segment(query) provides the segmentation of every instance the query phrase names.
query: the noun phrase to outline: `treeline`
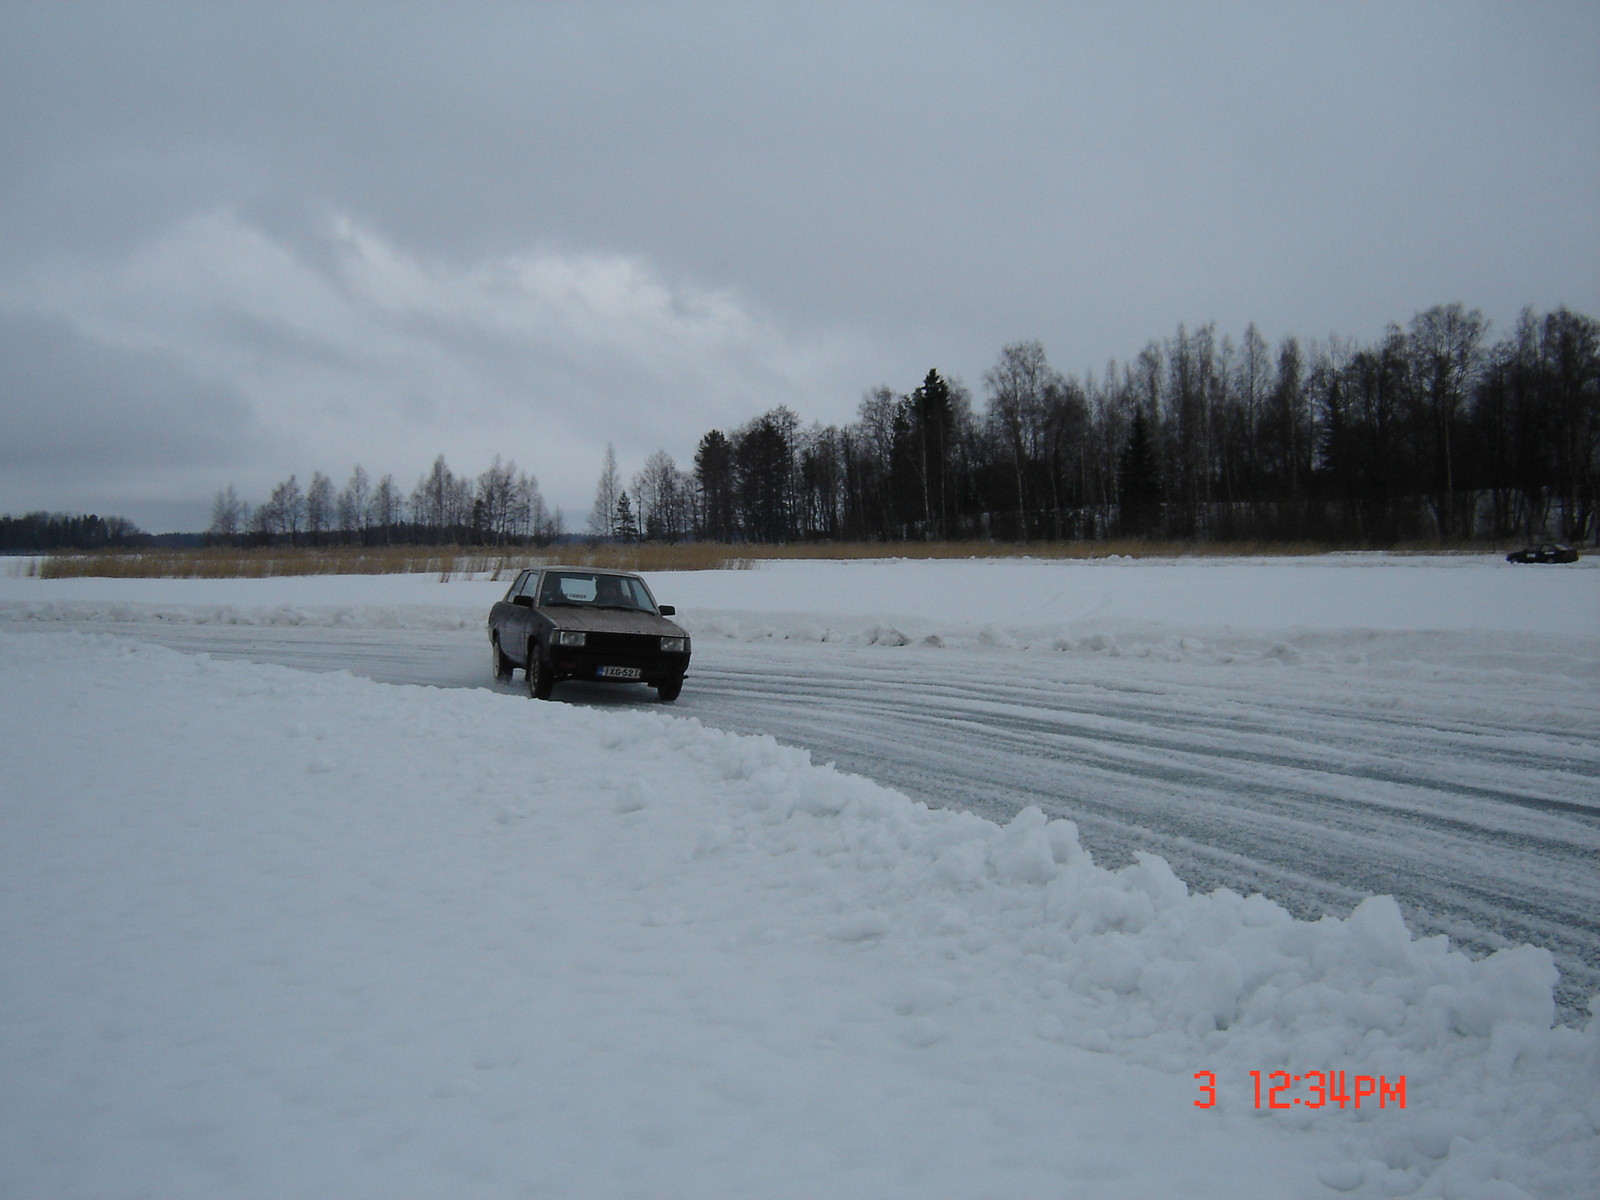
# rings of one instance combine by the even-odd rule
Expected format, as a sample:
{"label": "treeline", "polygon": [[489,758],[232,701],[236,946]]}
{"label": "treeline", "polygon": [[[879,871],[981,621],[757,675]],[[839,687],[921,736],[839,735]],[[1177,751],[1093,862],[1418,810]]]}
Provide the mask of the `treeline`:
{"label": "treeline", "polygon": [[98,550],[148,547],[155,540],[125,518],[93,515],[50,513],[41,511],[18,516],[0,515],[0,553],[45,553],[63,550]]}
{"label": "treeline", "polygon": [[267,499],[253,505],[241,499],[232,485],[216,494],[206,538],[216,545],[378,545],[389,544],[542,545],[563,537],[562,513],[547,510],[535,479],[497,456],[490,468],[474,478],[454,475],[442,454],[408,494],[402,491],[389,474],[374,482],[358,464],[341,489],[318,470],[303,488],[294,474],[276,486]]}
{"label": "treeline", "polygon": [[[931,369],[909,393],[881,385],[865,395],[853,423],[809,426],[781,405],[736,428],[704,433],[687,472],[661,449],[625,484],[609,445],[586,532],[592,540],[725,542],[1154,539],[1200,541],[1286,541],[1379,547],[1409,540],[1600,540],[1600,322],[1564,308],[1541,316],[1528,309],[1505,337],[1492,343],[1484,315],[1455,304],[1427,309],[1368,346],[1337,338],[1305,346],[1292,336],[1270,348],[1252,323],[1237,342],[1208,325],[1149,342],[1133,360],[1081,378],[1056,370],[1037,341],[1008,345],[983,377],[980,403],[960,382]],[[566,537],[561,511],[548,512],[534,478],[497,459],[481,476],[457,477],[441,457],[407,494],[387,475],[373,482],[358,465],[342,489],[318,471],[304,489],[293,475],[253,508],[229,488],[217,494],[208,539],[234,544],[453,543],[465,545],[548,544]]]}
{"label": "treeline", "polygon": [[1118,536],[1195,540],[1287,540],[1381,546],[1407,539],[1535,538],[1551,534],[1576,542],[1600,535],[1600,323],[1564,309],[1540,317],[1527,310],[1509,336],[1491,345],[1482,313],[1451,304],[1428,309],[1371,346],[1338,340],[1306,347],[1290,336],[1272,350],[1251,324],[1237,343],[1208,325],[1148,344],[1133,361],[1081,379],[1055,370],[1037,341],[1007,345],[985,377],[981,412],[964,386],[931,370],[910,393],[880,387],[867,394],[853,424],[803,427],[795,413],[780,406],[731,431],[711,430],[700,439],[691,476],[677,471],[662,452],[635,482],[635,494],[617,493],[612,460],[602,478],[590,532],[646,538],[686,533],[720,541],[1005,539],[1092,540]]}

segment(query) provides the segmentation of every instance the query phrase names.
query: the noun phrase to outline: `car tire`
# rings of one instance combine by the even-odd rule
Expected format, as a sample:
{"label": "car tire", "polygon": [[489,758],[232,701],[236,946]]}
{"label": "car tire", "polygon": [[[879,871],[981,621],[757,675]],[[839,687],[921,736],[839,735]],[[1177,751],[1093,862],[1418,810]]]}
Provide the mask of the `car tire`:
{"label": "car tire", "polygon": [[512,664],[505,656],[496,637],[491,639],[491,658],[493,675],[496,681],[503,683],[508,681],[512,678],[513,670]]}
{"label": "car tire", "polygon": [[655,686],[658,693],[658,700],[662,703],[671,703],[677,700],[682,691],[683,677],[677,678]]}
{"label": "car tire", "polygon": [[552,697],[553,683],[549,666],[543,659],[536,644],[531,644],[528,653],[528,664],[526,670],[528,692],[531,698],[547,701]]}

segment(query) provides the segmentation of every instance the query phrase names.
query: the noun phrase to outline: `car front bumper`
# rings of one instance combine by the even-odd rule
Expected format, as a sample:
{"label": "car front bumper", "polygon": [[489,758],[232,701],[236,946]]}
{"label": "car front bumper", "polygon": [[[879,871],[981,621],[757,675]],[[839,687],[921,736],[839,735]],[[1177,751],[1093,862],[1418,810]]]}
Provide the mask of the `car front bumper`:
{"label": "car front bumper", "polygon": [[574,647],[555,646],[550,649],[550,662],[554,678],[614,682],[638,682],[658,684],[681,678],[686,674],[691,652],[665,652],[621,645],[602,645]]}

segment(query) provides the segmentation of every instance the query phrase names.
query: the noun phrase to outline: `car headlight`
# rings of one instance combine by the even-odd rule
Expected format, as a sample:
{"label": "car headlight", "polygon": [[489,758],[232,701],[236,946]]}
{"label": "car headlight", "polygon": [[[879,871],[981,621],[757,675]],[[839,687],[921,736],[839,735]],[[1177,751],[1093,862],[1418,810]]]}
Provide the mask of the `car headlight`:
{"label": "car headlight", "polygon": [[573,647],[581,647],[585,645],[586,635],[584,631],[568,631],[562,630],[555,633],[555,643],[560,646]]}
{"label": "car headlight", "polygon": [[688,647],[688,639],[684,637],[661,637],[660,642],[660,648],[662,652],[675,653],[685,652]]}

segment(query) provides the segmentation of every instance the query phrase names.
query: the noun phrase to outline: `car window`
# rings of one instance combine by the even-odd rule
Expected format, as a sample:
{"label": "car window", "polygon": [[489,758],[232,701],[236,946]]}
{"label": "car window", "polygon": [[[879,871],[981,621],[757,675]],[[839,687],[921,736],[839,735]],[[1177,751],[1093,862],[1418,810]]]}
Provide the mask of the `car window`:
{"label": "car window", "polygon": [[506,593],[505,599],[509,600],[522,593],[528,584],[532,572],[524,571],[519,574]]}
{"label": "car window", "polygon": [[649,612],[656,612],[656,607],[647,589],[642,581],[638,579],[625,577],[620,580],[626,600],[635,608]]}
{"label": "car window", "polygon": [[657,610],[641,580],[630,577],[586,572],[546,572],[538,600],[539,606],[572,605],[639,610],[653,613]]}

